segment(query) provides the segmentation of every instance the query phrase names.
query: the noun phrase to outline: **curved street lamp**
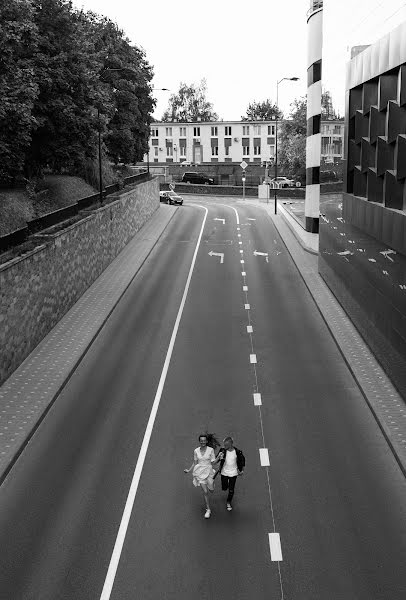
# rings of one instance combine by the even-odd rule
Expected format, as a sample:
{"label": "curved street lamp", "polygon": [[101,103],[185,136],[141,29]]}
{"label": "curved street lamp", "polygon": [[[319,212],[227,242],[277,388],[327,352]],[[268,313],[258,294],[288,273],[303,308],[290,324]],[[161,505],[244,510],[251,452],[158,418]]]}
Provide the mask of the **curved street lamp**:
{"label": "curved street lamp", "polygon": [[[149,151],[149,137],[148,139],[148,143],[147,162],[147,171],[149,175],[150,170]],[[170,89],[166,88],[153,88],[155,87],[151,88],[151,91],[170,91]]]}
{"label": "curved street lamp", "polygon": [[279,85],[282,81],[297,81],[300,79],[297,77],[285,77],[278,81],[277,80],[276,91],[276,105],[277,109],[276,114],[275,137],[275,159],[274,163],[275,167],[275,176],[274,209],[274,213],[277,214],[277,178],[278,160],[277,156],[278,148],[277,141],[278,137],[278,117],[279,105],[278,101]]}

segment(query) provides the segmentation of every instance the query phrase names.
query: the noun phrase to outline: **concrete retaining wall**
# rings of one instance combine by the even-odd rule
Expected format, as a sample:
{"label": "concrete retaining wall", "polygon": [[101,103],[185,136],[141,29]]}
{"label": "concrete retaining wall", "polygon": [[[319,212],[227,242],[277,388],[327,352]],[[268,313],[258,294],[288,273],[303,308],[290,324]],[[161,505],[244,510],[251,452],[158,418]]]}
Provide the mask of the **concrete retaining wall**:
{"label": "concrete retaining wall", "polygon": [[11,374],[120,252],[142,226],[159,207],[159,183],[154,179],[140,184],[117,196],[116,200],[90,213],[80,221],[56,233],[43,233],[38,238],[38,247],[33,251],[0,266],[0,385]]}

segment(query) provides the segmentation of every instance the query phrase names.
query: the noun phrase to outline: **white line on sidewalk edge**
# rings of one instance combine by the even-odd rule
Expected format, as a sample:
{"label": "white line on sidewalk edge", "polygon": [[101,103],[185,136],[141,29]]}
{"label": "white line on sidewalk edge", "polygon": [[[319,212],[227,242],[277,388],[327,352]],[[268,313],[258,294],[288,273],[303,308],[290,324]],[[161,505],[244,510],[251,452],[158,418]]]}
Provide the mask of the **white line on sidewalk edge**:
{"label": "white line on sidewalk edge", "polygon": [[254,401],[254,405],[257,406],[261,406],[262,404],[262,400],[261,393],[254,393],[253,395]]}
{"label": "white line on sidewalk edge", "polygon": [[205,214],[193,257],[185,287],[172,333],[169,345],[154,400],[137,461],[120,524],[108,570],[101,595],[99,600],[109,600],[110,598],[130,519],[141,474],[159,405],[163,390],[175,342],[179,326],[186,300],[205,224],[207,218],[208,210],[205,206],[196,205],[205,210]]}
{"label": "white line on sidewalk edge", "polygon": [[266,448],[260,448],[259,451],[260,456],[260,460],[261,466],[267,467],[265,466],[270,466],[270,463],[268,449]]}
{"label": "white line on sidewalk edge", "polygon": [[271,560],[274,561],[280,562],[283,560],[282,555],[280,539],[280,537],[279,533],[270,533],[268,534],[269,540],[270,552],[271,556]]}

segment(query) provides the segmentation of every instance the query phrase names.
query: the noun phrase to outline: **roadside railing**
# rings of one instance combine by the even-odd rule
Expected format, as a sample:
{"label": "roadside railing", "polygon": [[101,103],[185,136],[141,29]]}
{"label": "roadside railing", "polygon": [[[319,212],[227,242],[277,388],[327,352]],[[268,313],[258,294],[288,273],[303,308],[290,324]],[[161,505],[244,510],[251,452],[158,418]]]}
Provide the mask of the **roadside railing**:
{"label": "roadside railing", "polygon": [[[97,206],[100,198],[99,193],[82,198],[70,205],[28,221],[26,226],[22,228],[9,233],[0,237],[0,253],[9,249],[25,242],[30,235],[37,233],[57,224],[76,216],[81,211]],[[150,174],[146,171],[124,178],[124,187],[146,181],[150,178]],[[120,185],[116,183],[106,187],[103,193],[103,197],[107,196],[120,191]]]}

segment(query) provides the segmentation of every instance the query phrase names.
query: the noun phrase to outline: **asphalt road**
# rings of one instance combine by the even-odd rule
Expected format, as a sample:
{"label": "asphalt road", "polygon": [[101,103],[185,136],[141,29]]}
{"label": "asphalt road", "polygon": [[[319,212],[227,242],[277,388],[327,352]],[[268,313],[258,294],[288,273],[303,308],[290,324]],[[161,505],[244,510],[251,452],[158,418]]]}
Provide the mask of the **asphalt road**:
{"label": "asphalt road", "polygon": [[[274,226],[261,210],[225,200],[192,199],[177,214],[0,489],[0,598],[6,600],[100,600],[118,530],[206,211],[194,204],[207,205],[208,212],[186,299],[110,597],[114,600],[266,599],[303,600],[403,600],[406,596],[406,482]],[[214,493],[212,518],[204,520],[202,498],[183,469],[190,465],[198,434],[207,427],[222,437],[231,433],[247,457],[246,473],[238,479],[233,512],[225,511],[225,497],[219,489]],[[271,561],[268,533],[279,532],[283,561]],[[267,448],[271,467],[261,466],[259,448]],[[254,406],[253,393],[261,393],[262,406]]]}

